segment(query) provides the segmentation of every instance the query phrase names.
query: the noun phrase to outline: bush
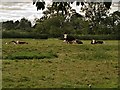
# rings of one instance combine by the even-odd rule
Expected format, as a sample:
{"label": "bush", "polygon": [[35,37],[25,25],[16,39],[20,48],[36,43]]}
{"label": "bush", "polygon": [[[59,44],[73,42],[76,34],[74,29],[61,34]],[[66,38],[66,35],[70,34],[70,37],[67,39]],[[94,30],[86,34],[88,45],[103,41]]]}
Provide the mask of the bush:
{"label": "bush", "polygon": [[[80,35],[82,36],[78,35],[69,35],[75,37],[76,39],[85,40],[89,40],[93,39],[100,40],[119,40],[119,35]],[[63,40],[64,39],[62,35],[60,35],[62,36],[58,38],[61,40]]]}
{"label": "bush", "polygon": [[31,33],[31,36],[36,39],[48,39],[48,35],[47,34],[43,34]]}
{"label": "bush", "polygon": [[118,36],[116,35],[86,35],[82,36],[74,36],[77,38],[81,40],[89,40],[93,39],[100,40],[118,40]]}
{"label": "bush", "polygon": [[[2,34],[2,38],[28,38],[43,39],[54,38],[58,38],[62,40],[63,40],[63,35],[58,33],[59,34],[43,34],[32,32],[26,32],[15,30],[11,30],[9,31],[3,31]],[[100,40],[119,40],[119,37],[120,35],[115,34],[117,35],[80,35],[70,34],[69,36],[75,37],[76,39],[85,40],[89,40],[93,39]]]}
{"label": "bush", "polygon": [[3,31],[2,34],[2,38],[29,38],[42,39],[48,39],[48,35],[46,34],[40,34],[32,32],[24,32],[12,30],[10,31]]}

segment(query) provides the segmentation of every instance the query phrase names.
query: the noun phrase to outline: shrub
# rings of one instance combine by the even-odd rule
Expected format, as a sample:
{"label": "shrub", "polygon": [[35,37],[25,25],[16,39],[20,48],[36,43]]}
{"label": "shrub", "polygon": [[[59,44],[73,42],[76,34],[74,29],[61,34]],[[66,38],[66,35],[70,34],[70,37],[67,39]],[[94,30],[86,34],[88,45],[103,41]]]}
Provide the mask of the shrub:
{"label": "shrub", "polygon": [[48,39],[48,35],[47,34],[43,34],[31,33],[31,36],[36,39]]}
{"label": "shrub", "polygon": [[[75,37],[76,39],[85,40],[89,40],[93,39],[100,40],[119,40],[119,35],[80,35],[82,36],[78,35],[69,35]],[[62,36],[58,38],[61,40],[63,40],[64,39],[62,35],[60,35]]]}
{"label": "shrub", "polygon": [[48,39],[48,35],[46,34],[40,34],[32,32],[24,32],[12,30],[10,31],[3,31],[2,34],[2,38],[29,38],[42,39]]}

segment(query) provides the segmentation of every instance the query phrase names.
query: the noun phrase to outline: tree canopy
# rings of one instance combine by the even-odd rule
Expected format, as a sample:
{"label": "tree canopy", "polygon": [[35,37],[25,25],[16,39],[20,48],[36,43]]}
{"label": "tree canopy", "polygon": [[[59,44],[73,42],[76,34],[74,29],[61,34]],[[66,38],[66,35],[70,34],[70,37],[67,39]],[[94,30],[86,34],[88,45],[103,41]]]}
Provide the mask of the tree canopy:
{"label": "tree canopy", "polygon": [[[70,2],[71,1],[65,2],[52,2],[52,7],[58,11],[62,11],[66,13],[67,11],[66,12],[67,7],[66,9],[67,5],[69,8],[71,3],[72,5],[74,1],[75,3],[76,0],[73,1],[73,0]],[[35,4],[37,8],[37,10],[42,10],[40,9],[44,10],[45,8],[45,1],[43,0],[33,0],[33,6]],[[89,5],[91,3],[99,3],[97,2],[92,2],[94,1],[88,2],[87,2],[84,0],[80,0],[80,2],[78,2],[77,0],[76,5],[80,6],[79,5],[85,6],[87,3]],[[107,2],[103,0],[104,1],[100,3],[104,3],[102,4],[105,5],[106,9],[110,9],[111,3],[112,5],[112,0],[109,0],[109,2]]]}
{"label": "tree canopy", "polygon": [[[64,16],[66,16],[64,17],[70,16],[71,10],[72,10],[71,5],[72,3],[76,1],[76,3],[77,6],[81,6],[81,11],[85,13],[85,15],[86,19],[87,19],[93,22],[93,23],[96,22],[100,22],[100,21],[103,16],[107,16],[108,12],[109,14],[108,10],[109,10],[112,3],[112,0],[109,0],[109,2],[104,1],[102,2],[91,2],[93,1],[89,2],[85,2],[85,0],[80,0],[80,2],[79,2],[75,0],[73,0],[70,2],[71,1],[65,2],[52,2],[52,5],[48,7],[47,8],[46,12],[45,10],[44,13],[47,17],[48,14],[52,15],[56,13],[57,13],[57,16],[59,12],[60,13]],[[45,1],[43,0],[33,0],[33,5],[36,5],[37,9],[38,10],[42,10],[40,9],[44,10],[45,8]]]}

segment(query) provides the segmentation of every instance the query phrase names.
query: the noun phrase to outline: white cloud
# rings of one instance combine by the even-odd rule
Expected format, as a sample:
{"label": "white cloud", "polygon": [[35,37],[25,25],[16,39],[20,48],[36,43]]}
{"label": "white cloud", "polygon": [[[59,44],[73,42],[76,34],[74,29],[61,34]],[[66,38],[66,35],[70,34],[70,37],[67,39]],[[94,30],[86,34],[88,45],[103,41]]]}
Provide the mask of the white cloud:
{"label": "white cloud", "polygon": [[[36,6],[32,4],[32,1],[33,0],[0,0],[3,1],[25,1],[26,2],[21,3],[0,3],[0,22],[3,21],[12,20],[16,21],[14,20],[19,20],[24,17],[28,19],[33,22],[34,22],[35,17],[36,18],[39,18],[43,15],[41,10],[37,11],[37,10]],[[118,10],[118,7],[116,7],[112,6],[111,9],[110,13],[111,11],[111,13]],[[72,7],[77,10],[78,13],[80,10],[80,8],[78,7]],[[53,0],[46,0],[47,2],[48,3],[49,3]],[[26,1],[31,1],[31,2],[27,2],[27,4]],[[80,13],[83,14],[85,13]]]}
{"label": "white cloud", "polygon": [[34,0],[1,0],[0,2],[32,2]]}

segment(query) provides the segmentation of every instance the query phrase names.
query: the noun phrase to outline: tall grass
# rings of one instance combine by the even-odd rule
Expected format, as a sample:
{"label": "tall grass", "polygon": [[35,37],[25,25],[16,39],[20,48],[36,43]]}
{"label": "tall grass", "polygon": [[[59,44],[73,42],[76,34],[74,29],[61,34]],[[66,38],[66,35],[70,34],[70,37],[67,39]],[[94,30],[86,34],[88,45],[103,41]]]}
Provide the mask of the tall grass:
{"label": "tall grass", "polygon": [[7,56],[2,59],[10,59],[14,60],[19,59],[42,59],[46,58],[50,59],[51,58],[58,57],[56,53],[55,55],[53,52],[44,52],[40,53],[36,52],[27,52],[23,51],[21,52],[17,52]]}
{"label": "tall grass", "polygon": [[[63,41],[62,40],[54,39],[43,40],[27,39],[14,39],[15,40],[19,40],[28,42],[28,44],[18,45],[10,44],[6,44],[4,43],[9,42],[13,39],[3,39],[3,49],[2,47],[3,54],[3,58],[7,59],[3,59],[3,63],[2,67],[3,73],[3,88],[89,88],[89,84],[93,88],[117,88],[118,84],[118,41],[113,41],[107,40],[106,39],[105,44],[97,45],[91,45],[89,40],[84,40],[82,45],[76,44],[69,44],[63,43]],[[37,57],[42,57],[40,56],[44,56],[44,58],[39,58]]]}

